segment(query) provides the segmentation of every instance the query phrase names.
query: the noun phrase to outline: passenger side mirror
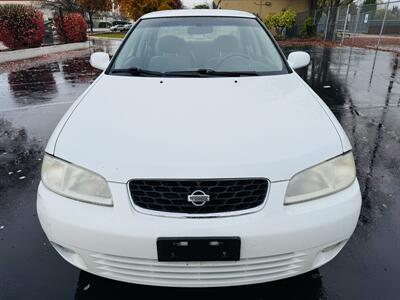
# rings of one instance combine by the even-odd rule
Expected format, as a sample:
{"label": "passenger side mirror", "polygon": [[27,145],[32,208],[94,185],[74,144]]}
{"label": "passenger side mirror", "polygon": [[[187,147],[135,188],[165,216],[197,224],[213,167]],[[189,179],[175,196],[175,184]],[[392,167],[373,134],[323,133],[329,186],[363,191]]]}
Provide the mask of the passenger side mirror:
{"label": "passenger side mirror", "polygon": [[107,68],[110,61],[110,59],[109,54],[108,54],[104,52],[96,52],[92,54],[90,58],[90,63],[92,67],[102,70],[104,70]]}
{"label": "passenger side mirror", "polygon": [[308,66],[310,62],[310,56],[307,52],[301,51],[297,51],[295,52],[291,52],[288,57],[288,62],[290,66],[294,69],[299,69]]}

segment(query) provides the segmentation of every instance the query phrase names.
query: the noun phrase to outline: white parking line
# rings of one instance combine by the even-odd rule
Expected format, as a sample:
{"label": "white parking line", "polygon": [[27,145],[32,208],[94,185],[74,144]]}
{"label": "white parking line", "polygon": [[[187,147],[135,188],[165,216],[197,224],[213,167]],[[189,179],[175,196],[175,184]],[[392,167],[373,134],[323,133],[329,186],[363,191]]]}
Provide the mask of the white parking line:
{"label": "white parking line", "polygon": [[16,111],[23,110],[33,109],[47,107],[55,106],[60,105],[64,105],[71,104],[75,101],[65,101],[63,102],[59,102],[44,104],[29,106],[29,105],[21,107],[11,108],[4,109],[0,109],[0,113]]}

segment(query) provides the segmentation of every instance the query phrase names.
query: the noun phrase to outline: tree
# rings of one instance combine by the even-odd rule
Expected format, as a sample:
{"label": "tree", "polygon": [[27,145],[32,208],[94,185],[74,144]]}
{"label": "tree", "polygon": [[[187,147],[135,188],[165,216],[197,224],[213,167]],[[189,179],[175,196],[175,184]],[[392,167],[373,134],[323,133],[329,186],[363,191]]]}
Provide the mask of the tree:
{"label": "tree", "polygon": [[290,29],[295,25],[297,17],[297,13],[293,8],[289,8],[279,13],[278,13],[268,16],[265,21],[266,26],[270,29],[274,29],[275,33],[279,36],[283,36],[284,34],[284,30]]}
{"label": "tree", "polygon": [[[323,10],[327,8],[331,11],[329,20],[328,24],[327,39],[329,40],[333,40],[334,38],[334,31],[336,23],[337,11],[337,7],[341,5],[345,6],[354,2],[356,2],[353,0],[311,0],[310,5],[310,14],[312,14],[316,9],[317,13],[315,15],[315,24],[318,24],[320,18],[321,18]],[[371,0],[367,0],[365,1],[369,1]]]}
{"label": "tree", "polygon": [[205,3],[203,4],[199,4],[194,6],[193,8],[196,9],[210,9],[209,5]]}
{"label": "tree", "polygon": [[81,9],[79,3],[75,0],[44,0],[46,1],[42,1],[42,7],[51,9],[58,13],[60,13],[61,10],[68,13],[73,12],[81,12]]}
{"label": "tree", "polygon": [[88,14],[90,27],[91,32],[93,32],[93,17],[94,13],[99,12],[110,10],[112,6],[112,1],[110,0],[78,0],[79,5],[82,10]]}
{"label": "tree", "polygon": [[183,7],[181,0],[117,0],[117,4],[118,3],[122,12],[131,18],[135,20],[139,18],[144,14],[154,11],[161,10],[175,9],[179,9]]}

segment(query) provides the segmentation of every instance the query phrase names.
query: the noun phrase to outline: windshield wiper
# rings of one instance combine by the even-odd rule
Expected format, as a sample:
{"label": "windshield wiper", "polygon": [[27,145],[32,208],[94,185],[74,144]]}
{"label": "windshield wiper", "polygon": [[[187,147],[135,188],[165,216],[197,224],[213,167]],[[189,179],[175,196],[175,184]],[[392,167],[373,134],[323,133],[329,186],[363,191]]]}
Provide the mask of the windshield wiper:
{"label": "windshield wiper", "polygon": [[135,67],[134,68],[120,69],[115,69],[111,70],[111,73],[122,73],[129,74],[135,76],[161,76],[159,77],[164,76],[164,73],[156,71],[147,70]]}
{"label": "windshield wiper", "polygon": [[218,71],[211,69],[196,69],[198,70],[182,71],[177,71],[165,72],[164,75],[169,76],[175,76],[196,77],[211,76],[222,77],[230,77],[251,76],[257,76],[261,75],[257,72],[253,71]]}

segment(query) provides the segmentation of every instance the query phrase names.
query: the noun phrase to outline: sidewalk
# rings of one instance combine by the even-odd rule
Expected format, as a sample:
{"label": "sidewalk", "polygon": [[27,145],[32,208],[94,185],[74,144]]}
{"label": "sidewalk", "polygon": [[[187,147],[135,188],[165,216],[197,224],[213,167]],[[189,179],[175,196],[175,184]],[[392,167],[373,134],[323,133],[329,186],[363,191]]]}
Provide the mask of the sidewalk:
{"label": "sidewalk", "polygon": [[9,51],[4,51],[0,52],[0,63],[3,63],[13,61],[21,60],[43,56],[50,54],[58,53],[63,52],[75,50],[89,49],[89,41],[86,42],[74,43],[56,45],[40,47],[36,48],[32,48]]}

